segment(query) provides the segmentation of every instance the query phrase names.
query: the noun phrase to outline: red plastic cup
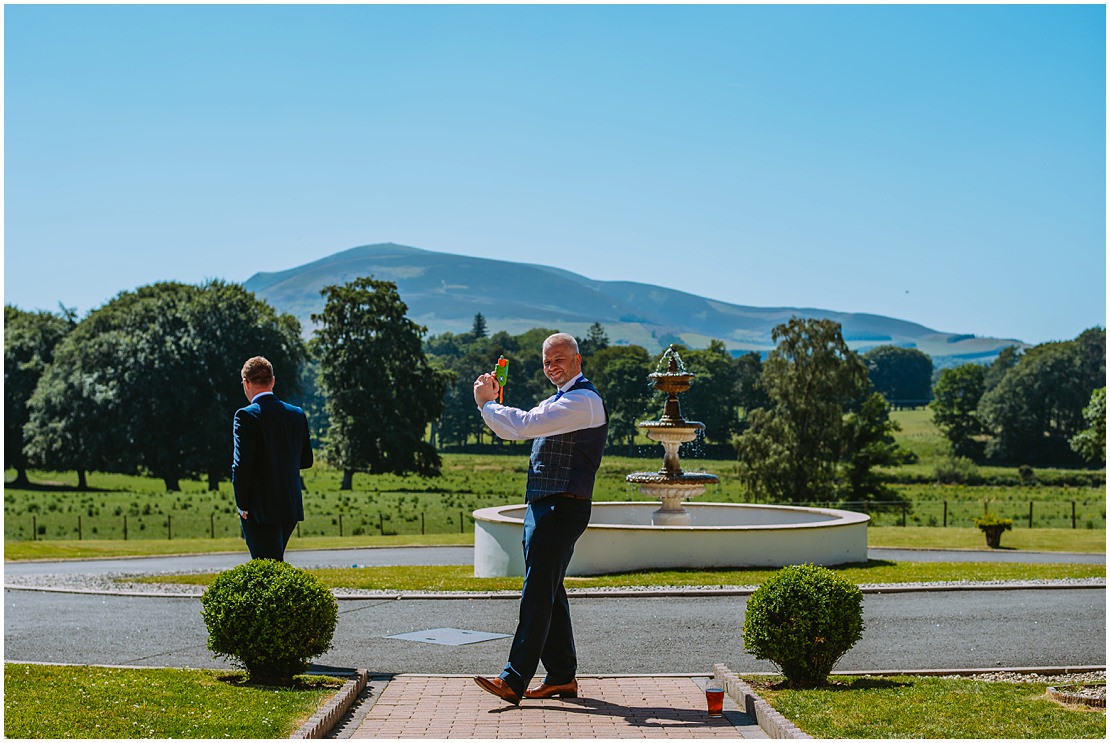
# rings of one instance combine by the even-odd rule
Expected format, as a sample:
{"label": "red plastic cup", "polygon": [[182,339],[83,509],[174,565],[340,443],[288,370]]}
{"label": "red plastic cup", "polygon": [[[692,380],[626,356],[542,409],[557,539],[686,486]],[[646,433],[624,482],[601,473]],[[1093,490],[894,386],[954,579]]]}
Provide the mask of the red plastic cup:
{"label": "red plastic cup", "polygon": [[706,689],[706,696],[708,712],[710,718],[723,716],[723,706],[724,690],[719,687],[710,687]]}

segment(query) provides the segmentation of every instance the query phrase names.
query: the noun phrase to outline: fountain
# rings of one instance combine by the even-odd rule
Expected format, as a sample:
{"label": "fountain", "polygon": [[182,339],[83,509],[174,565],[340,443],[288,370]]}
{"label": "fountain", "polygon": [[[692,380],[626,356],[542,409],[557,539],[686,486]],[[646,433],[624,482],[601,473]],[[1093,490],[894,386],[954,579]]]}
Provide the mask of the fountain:
{"label": "fountain", "polygon": [[[664,445],[664,460],[660,471],[630,473],[625,479],[655,501],[595,502],[589,525],[578,541],[567,574],[573,576],[625,572],[644,569],[772,567],[806,563],[829,566],[867,561],[867,514],[827,508],[726,503],[682,503],[705,492],[707,485],[719,483],[717,475],[683,472],[678,455],[681,444],[695,439],[704,424],[683,419],[677,396],[689,388],[695,375],[687,372],[673,345],[665,351],[659,366],[667,369],[648,376],[667,397],[663,414],[658,420],[637,423],[650,439]],[[526,505],[514,505],[479,509],[474,512],[475,532],[475,577],[523,576],[524,564],[521,546]]]}
{"label": "fountain", "polygon": [[682,501],[703,494],[707,485],[719,483],[717,476],[706,473],[684,473],[680,465],[679,450],[681,444],[692,441],[705,426],[701,422],[684,420],[677,395],[690,389],[694,375],[686,371],[673,344],[665,352],[661,362],[666,362],[666,371],[649,374],[656,388],[668,395],[660,420],[639,422],[636,427],[644,429],[648,438],[662,444],[665,450],[663,466],[658,472],[638,472],[627,475],[626,482],[637,484],[642,495],[660,499],[663,506],[652,514],[652,524],[656,526],[686,526],[691,524],[691,515],[682,505]]}

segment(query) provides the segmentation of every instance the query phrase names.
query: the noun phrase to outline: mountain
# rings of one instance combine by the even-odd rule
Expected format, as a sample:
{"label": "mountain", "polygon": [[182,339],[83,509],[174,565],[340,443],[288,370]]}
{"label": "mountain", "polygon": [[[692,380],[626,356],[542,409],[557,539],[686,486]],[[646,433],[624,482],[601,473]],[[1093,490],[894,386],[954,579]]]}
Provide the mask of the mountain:
{"label": "mountain", "polygon": [[937,367],[993,358],[1002,349],[1022,342],[937,331],[912,322],[877,315],[808,308],[742,306],[726,303],[654,285],[620,281],[597,281],[559,268],[462,256],[389,243],[356,247],[285,271],[254,274],[243,286],[281,311],[295,315],[309,333],[313,328],[309,315],[323,310],[322,288],[366,276],[395,282],[412,320],[428,328],[430,334],[468,332],[477,313],[484,315],[490,333],[503,330],[515,335],[537,326],[569,332],[581,338],[593,322],[602,323],[611,342],[641,345],[652,352],[661,352],[671,342],[702,349],[713,339],[720,339],[734,353],[772,349],[771,329],[795,316],[831,319],[841,324],[845,340],[857,351],[886,344],[917,348],[932,356]]}

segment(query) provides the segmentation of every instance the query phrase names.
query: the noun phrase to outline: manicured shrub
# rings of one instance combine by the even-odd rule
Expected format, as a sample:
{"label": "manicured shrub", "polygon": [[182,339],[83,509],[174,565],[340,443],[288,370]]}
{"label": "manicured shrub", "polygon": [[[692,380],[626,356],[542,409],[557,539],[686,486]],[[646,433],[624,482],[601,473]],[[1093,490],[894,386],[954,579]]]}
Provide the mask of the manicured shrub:
{"label": "manicured shrub", "polygon": [[337,621],[337,601],[327,587],[310,573],[283,562],[267,559],[251,561],[219,574],[202,596],[202,614],[209,632],[208,649],[243,666],[253,682],[289,685],[293,676],[308,669],[308,660],[329,650]]}
{"label": "manicured shrub", "polygon": [[743,633],[745,650],[757,658],[772,661],[785,676],[787,685],[796,688],[813,688],[824,685],[834,665],[861,638],[863,629],[862,593],[859,587],[826,568],[807,564],[786,567],[775,573],[753,593],[747,604]]}
{"label": "manicured shrub", "polygon": [[983,482],[978,468],[972,460],[966,457],[960,457],[949,455],[939,461],[935,466],[934,475],[935,481],[940,483],[977,485]]}

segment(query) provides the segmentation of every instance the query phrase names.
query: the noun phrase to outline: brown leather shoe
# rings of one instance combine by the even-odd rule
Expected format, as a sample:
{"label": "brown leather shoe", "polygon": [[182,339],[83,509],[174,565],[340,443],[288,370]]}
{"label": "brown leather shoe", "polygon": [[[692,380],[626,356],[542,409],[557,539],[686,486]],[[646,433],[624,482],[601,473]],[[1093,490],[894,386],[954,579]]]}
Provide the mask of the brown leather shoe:
{"label": "brown leather shoe", "polygon": [[565,684],[549,685],[543,682],[537,687],[527,690],[524,695],[525,698],[536,699],[545,699],[554,697],[569,698],[576,698],[578,695],[578,686],[577,681],[572,679],[571,681]]}
{"label": "brown leather shoe", "polygon": [[475,683],[484,690],[514,705],[519,705],[521,698],[504,680],[499,677],[491,679],[480,677],[474,677]]}

